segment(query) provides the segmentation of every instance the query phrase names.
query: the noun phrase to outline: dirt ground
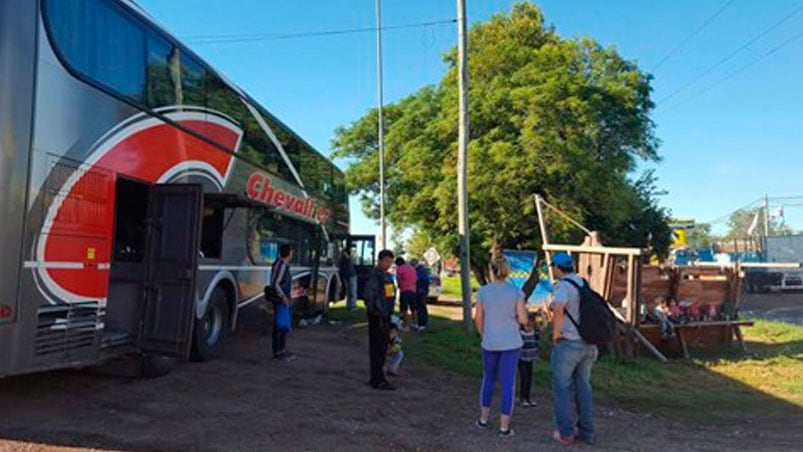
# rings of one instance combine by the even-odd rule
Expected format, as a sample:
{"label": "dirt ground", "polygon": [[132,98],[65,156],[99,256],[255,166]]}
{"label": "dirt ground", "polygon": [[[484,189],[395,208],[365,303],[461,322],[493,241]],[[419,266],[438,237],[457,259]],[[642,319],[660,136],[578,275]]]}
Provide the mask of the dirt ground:
{"label": "dirt ground", "polygon": [[[322,325],[294,331],[288,344],[299,356],[290,364],[269,361],[269,337],[261,335],[253,312],[244,316],[252,320],[234,336],[225,358],[213,362],[184,364],[167,376],[152,380],[131,380],[103,376],[84,371],[64,371],[0,380],[0,450],[28,451],[97,450],[148,451],[482,451],[564,450],[546,437],[553,425],[548,393],[537,394],[538,407],[514,412],[515,437],[501,439],[474,426],[479,382],[409,359],[404,363],[396,392],[375,391],[368,387],[367,331],[364,325]],[[803,441],[803,420],[794,418],[781,427],[776,421],[722,426],[693,425],[605,406],[596,406],[597,450],[630,451],[749,450],[799,450]],[[589,448],[575,445],[575,451]]]}

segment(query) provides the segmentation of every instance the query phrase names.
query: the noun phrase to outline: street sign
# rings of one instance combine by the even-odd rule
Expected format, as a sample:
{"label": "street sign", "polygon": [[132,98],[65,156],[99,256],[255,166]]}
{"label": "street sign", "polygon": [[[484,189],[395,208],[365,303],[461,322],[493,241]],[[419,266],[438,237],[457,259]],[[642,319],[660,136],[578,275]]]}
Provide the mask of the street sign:
{"label": "street sign", "polygon": [[424,254],[424,258],[428,264],[428,265],[432,266],[436,263],[442,258],[434,247],[430,247]]}

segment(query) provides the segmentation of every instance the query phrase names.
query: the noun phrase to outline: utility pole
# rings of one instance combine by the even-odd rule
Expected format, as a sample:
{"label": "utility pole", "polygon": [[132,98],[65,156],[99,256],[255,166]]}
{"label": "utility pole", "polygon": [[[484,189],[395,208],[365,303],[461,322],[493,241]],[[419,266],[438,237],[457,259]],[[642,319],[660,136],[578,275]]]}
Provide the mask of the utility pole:
{"label": "utility pole", "polygon": [[768,196],[769,195],[765,194],[764,201],[764,233],[765,239],[769,234],[769,205]]}
{"label": "utility pole", "polygon": [[465,0],[457,0],[458,38],[459,117],[459,140],[457,181],[458,189],[458,212],[459,216],[458,225],[460,240],[460,256],[462,297],[464,325],[467,332],[473,331],[472,312],[472,296],[470,278],[470,267],[468,205],[467,180],[467,168],[469,133],[468,93],[468,82],[466,40],[466,9]]}
{"label": "utility pole", "polygon": [[378,100],[378,129],[379,161],[380,202],[381,249],[387,249],[385,207],[384,153],[384,135],[383,112],[383,84],[382,43],[381,30],[382,26],[381,13],[381,0],[376,0],[377,62]]}

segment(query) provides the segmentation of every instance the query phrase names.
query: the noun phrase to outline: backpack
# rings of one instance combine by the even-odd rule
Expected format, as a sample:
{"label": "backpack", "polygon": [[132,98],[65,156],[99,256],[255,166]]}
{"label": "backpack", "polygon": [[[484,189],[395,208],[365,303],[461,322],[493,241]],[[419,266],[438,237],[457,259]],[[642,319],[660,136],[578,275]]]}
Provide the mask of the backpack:
{"label": "backpack", "polygon": [[580,304],[579,308],[580,318],[579,325],[567,310],[564,311],[577,329],[583,341],[592,344],[600,345],[611,341],[615,338],[616,332],[616,321],[610,309],[606,300],[599,294],[591,289],[587,281],[583,280],[584,284],[582,287],[573,280],[567,278],[562,280],[567,282],[574,286],[579,292]]}

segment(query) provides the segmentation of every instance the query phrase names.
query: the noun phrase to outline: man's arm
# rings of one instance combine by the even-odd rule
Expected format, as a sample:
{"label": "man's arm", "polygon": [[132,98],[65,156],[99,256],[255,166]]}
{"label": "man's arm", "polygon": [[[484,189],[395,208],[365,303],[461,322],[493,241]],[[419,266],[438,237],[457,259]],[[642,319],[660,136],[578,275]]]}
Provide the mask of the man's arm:
{"label": "man's arm", "polygon": [[364,289],[364,301],[367,309],[369,313],[373,313],[378,311],[381,312],[381,310],[378,306],[377,298],[378,286],[377,287],[378,282],[376,277],[373,271],[369,276],[366,282]]}
{"label": "man's arm", "polygon": [[283,303],[289,305],[290,303],[289,295],[284,292],[281,282],[285,274],[288,270],[289,264],[284,262],[279,264],[280,268],[279,273],[273,281],[273,286],[279,295]]}
{"label": "man's arm", "polygon": [[564,307],[562,304],[554,302],[552,306],[553,314],[553,327],[552,336],[553,342],[556,342],[561,336],[562,325],[564,320]]}

